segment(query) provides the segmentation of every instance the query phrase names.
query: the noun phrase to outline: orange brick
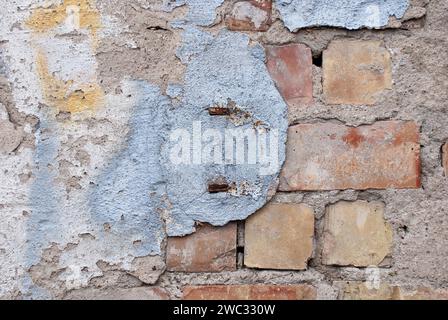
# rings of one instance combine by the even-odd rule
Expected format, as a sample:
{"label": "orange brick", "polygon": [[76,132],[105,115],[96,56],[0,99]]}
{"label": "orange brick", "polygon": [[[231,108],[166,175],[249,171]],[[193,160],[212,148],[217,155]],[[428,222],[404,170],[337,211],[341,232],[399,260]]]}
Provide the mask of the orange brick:
{"label": "orange brick", "polygon": [[384,204],[380,202],[357,201],[353,202],[340,201],[338,203],[328,206],[326,211],[323,238],[322,263],[327,265],[354,266],[361,267],[376,266],[380,264],[391,251],[393,238],[393,231],[391,225],[384,220]]}
{"label": "orange brick", "polygon": [[389,52],[383,46],[382,41],[369,41],[337,40],[330,43],[328,49],[323,52],[323,89],[326,102],[330,104],[338,104],[371,105],[376,102],[376,95],[380,93],[384,90],[392,88],[392,75],[391,58]]}
{"label": "orange brick", "polygon": [[183,237],[172,237],[168,238],[167,251],[167,260],[166,262],[168,271],[188,272],[216,272],[232,270],[236,270],[236,249],[237,227],[236,223],[230,223],[223,227],[215,227],[205,224],[197,228],[196,233]]}
{"label": "orange brick", "polygon": [[307,46],[300,44],[293,44],[282,46],[269,46],[266,48],[267,60],[267,68],[279,91],[289,106],[293,106],[301,104],[309,104],[313,102],[312,57],[311,50]]}
{"label": "orange brick", "polygon": [[288,134],[287,154],[286,159],[281,175],[279,187],[280,191],[358,189],[420,188],[420,160],[419,127],[415,122],[389,121],[384,121],[368,125],[357,127],[348,127],[343,125],[330,123],[302,124],[290,127]]}
{"label": "orange brick", "polygon": [[256,268],[294,270],[302,270],[307,268],[307,263],[313,252],[314,216],[312,209],[303,204],[282,204],[270,203],[246,220],[245,229],[245,241],[244,264],[249,267]]}
{"label": "orange brick", "polygon": [[188,286],[183,289],[183,299],[186,300],[316,300],[316,290],[314,287],[307,285],[211,285],[209,286]]}

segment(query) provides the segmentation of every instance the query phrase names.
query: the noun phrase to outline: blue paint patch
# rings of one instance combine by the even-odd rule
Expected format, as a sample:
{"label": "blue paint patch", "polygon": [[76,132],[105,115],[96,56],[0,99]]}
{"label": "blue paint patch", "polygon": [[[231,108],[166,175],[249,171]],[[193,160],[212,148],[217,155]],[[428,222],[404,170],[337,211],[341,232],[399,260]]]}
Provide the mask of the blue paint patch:
{"label": "blue paint patch", "polygon": [[22,277],[21,282],[21,291],[22,297],[25,299],[42,300],[47,300],[52,299],[52,294],[45,289],[44,289],[36,285],[29,274],[26,274]]}
{"label": "blue paint patch", "polygon": [[[226,129],[252,129],[255,123],[263,123],[267,128],[279,130],[279,144],[278,159],[280,167],[284,161],[287,125],[287,106],[274,85],[264,63],[264,49],[260,46],[249,47],[249,37],[243,34],[224,30],[211,43],[209,39],[210,35],[204,32],[198,33],[198,42],[207,43],[202,52],[190,41],[184,41],[180,52],[189,52],[196,50],[195,54],[190,57],[185,77],[184,95],[181,103],[182,107],[169,117],[171,130],[186,129],[191,131],[193,122],[200,121],[204,130],[209,129],[219,130],[222,134]],[[178,236],[193,232],[195,221],[207,222],[216,225],[224,225],[230,221],[244,219],[264,205],[269,197],[268,192],[275,188],[279,169],[268,175],[260,175],[260,164],[228,164],[174,165],[166,159],[163,163],[167,179],[167,192],[172,206],[167,224],[167,233],[171,236]],[[210,106],[225,105],[231,100],[245,113],[250,115],[250,120],[241,124],[234,124],[226,117],[211,117],[207,111]],[[219,177],[225,177],[228,182],[234,183],[241,188],[244,184],[248,189],[240,194],[222,193],[215,194],[207,192],[208,183]],[[164,159],[168,158],[167,152],[172,148],[168,145],[165,149]],[[188,29],[184,34],[190,34],[196,32]]]}
{"label": "blue paint patch", "polygon": [[176,98],[180,97],[183,93],[183,85],[179,84],[171,84],[173,83],[167,85],[166,94],[171,98]]}
{"label": "blue paint patch", "polygon": [[[58,214],[61,209],[59,203],[63,196],[63,191],[57,184],[56,180],[58,176],[57,159],[59,144],[57,137],[54,133],[54,127],[51,115],[43,115],[40,121],[40,126],[36,133],[36,150],[34,156],[34,180],[30,189],[29,202],[31,210],[29,217],[26,223],[26,236],[27,238],[26,247],[23,258],[23,267],[27,270],[41,261],[43,251],[48,248],[53,243],[62,243],[63,239],[63,232],[64,228]],[[24,274],[21,280],[21,291],[24,296],[35,299],[47,299],[51,296],[46,290],[35,285],[29,274]]]}
{"label": "blue paint patch", "polygon": [[409,0],[275,0],[277,8],[285,25],[290,31],[294,32],[302,28],[317,26],[323,26],[340,27],[348,29],[359,29],[363,27],[372,28],[379,28],[387,25],[390,17],[402,18],[409,5]]}
{"label": "blue paint patch", "polygon": [[[259,45],[251,46],[249,36],[224,30],[216,36],[195,28],[212,24],[216,17],[216,9],[224,0],[184,0],[189,7],[189,13],[183,23],[184,30],[182,44],[177,53],[182,62],[187,65],[184,85],[169,85],[166,92],[169,96],[178,98],[178,104],[173,105],[168,97],[162,95],[159,88],[144,81],[131,81],[139,96],[129,123],[130,130],[121,150],[100,173],[91,189],[86,191],[91,217],[89,229],[94,237],[93,257],[112,263],[128,262],[137,257],[162,254],[161,246],[166,235],[179,236],[193,232],[195,221],[207,222],[216,225],[223,225],[233,220],[244,219],[264,205],[277,186],[279,168],[268,174],[260,174],[260,164],[208,164],[176,165],[171,162],[169,157],[172,144],[169,140],[170,133],[177,129],[190,129],[194,122],[201,121],[204,129],[249,129],[259,126],[265,131],[278,130],[278,166],[284,162],[287,126],[287,107],[266,70],[264,49]],[[57,162],[59,143],[56,133],[57,126],[54,116],[44,116],[39,130],[35,156],[36,169],[30,196],[31,211],[27,226],[27,250],[25,254],[25,263],[28,268],[41,260],[43,250],[52,244],[65,245],[76,235],[64,233],[66,219],[59,219],[59,213],[69,209],[59,205],[66,193],[57,183],[58,173]],[[244,121],[227,117],[211,117],[207,108],[218,105],[225,105],[231,102],[236,105],[243,115]],[[234,192],[208,193],[208,183],[218,177],[222,177],[235,184]],[[34,286],[30,278],[25,276],[23,285],[36,296],[45,296],[45,292]],[[173,8],[184,3],[179,0]]]}
{"label": "blue paint patch", "polygon": [[166,113],[170,106],[168,98],[161,95],[159,89],[142,81],[134,81],[140,95],[138,104],[134,108],[134,113],[131,120],[129,137],[124,144],[124,148],[103,172],[91,194],[90,201],[94,221],[102,227],[101,236],[107,242],[108,237],[112,237],[130,245],[138,242],[138,246],[134,246],[135,251],[126,253],[135,257],[160,254],[164,230],[160,211],[164,206],[162,197],[165,192],[164,178],[160,162],[160,150],[167,131],[167,120]]}
{"label": "blue paint patch", "polygon": [[[287,106],[277,90],[265,66],[263,48],[259,46],[249,46],[249,36],[224,30],[215,38],[205,32],[187,29],[184,34],[197,36],[194,41],[184,40],[179,52],[184,53],[184,62],[188,60],[184,88],[176,87],[176,96],[182,91],[179,104],[175,107],[153,86],[139,82],[139,91],[143,94],[132,118],[131,131],[125,149],[112,162],[101,176],[90,201],[95,219],[98,223],[111,225],[111,232],[118,232],[125,242],[128,238],[138,236],[145,250],[134,254],[140,255],[160,253],[160,235],[164,230],[158,211],[166,209],[166,231],[169,236],[181,236],[193,232],[196,220],[216,225],[224,225],[230,221],[244,219],[264,205],[277,185],[277,178],[285,157],[285,149],[287,126]],[[279,164],[274,171],[267,174],[260,174],[260,163],[226,164],[199,161],[201,163],[176,164],[172,162],[170,156],[176,141],[170,141],[169,134],[180,128],[191,135],[193,124],[200,122],[204,130],[211,129],[218,130],[224,137],[226,129],[252,129],[261,124],[263,131],[278,130],[278,153],[272,152]],[[210,116],[207,108],[219,105],[226,105],[230,101],[237,105],[243,115],[241,120]],[[234,184],[233,192],[208,193],[208,183],[222,177]],[[161,199],[165,199],[169,205],[163,206]],[[197,42],[207,45],[197,46]],[[191,155],[190,144],[187,151]]]}
{"label": "blue paint patch", "polygon": [[35,168],[34,173],[35,177],[30,190],[30,194],[29,198],[31,210],[29,218],[27,222],[27,249],[24,257],[26,269],[36,264],[41,260],[42,252],[45,249],[53,242],[57,242],[62,240],[61,230],[64,229],[59,218],[58,212],[60,212],[59,199],[63,198],[63,190],[57,186],[56,181],[58,176],[57,159],[59,142],[53,131],[55,129],[46,116],[41,119],[39,131],[36,134],[37,138],[36,149],[34,157]]}
{"label": "blue paint patch", "polygon": [[176,51],[176,56],[180,59],[183,64],[188,64],[191,58],[200,53],[204,51],[206,47],[212,43],[214,39],[211,34],[198,29],[193,27],[188,27],[182,34],[182,42],[180,47]]}
{"label": "blue paint patch", "polygon": [[251,53],[253,57],[259,60],[264,63],[266,62],[266,55],[264,49],[260,44],[257,44],[251,48]]}

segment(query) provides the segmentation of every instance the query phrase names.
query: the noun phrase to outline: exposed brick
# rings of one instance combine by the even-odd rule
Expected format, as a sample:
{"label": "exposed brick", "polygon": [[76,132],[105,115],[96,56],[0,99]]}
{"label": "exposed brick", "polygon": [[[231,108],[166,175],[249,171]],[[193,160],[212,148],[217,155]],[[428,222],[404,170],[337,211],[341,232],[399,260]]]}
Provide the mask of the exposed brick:
{"label": "exposed brick", "polygon": [[286,161],[281,174],[279,190],[283,191],[357,189],[416,188],[420,187],[420,160],[419,127],[415,122],[383,121],[355,128],[332,123],[301,124],[290,127],[288,134],[287,154]]}
{"label": "exposed brick", "polygon": [[444,170],[445,176],[448,176],[448,143],[445,143],[442,147],[442,163]]}
{"label": "exposed brick", "polygon": [[344,283],[334,283],[338,286],[342,286],[340,298],[346,300],[448,300],[448,290],[444,289],[436,289],[421,287],[414,290],[410,289],[407,289],[385,283],[378,284],[377,288],[373,283],[361,282],[346,282]]}
{"label": "exposed brick", "polygon": [[389,52],[383,46],[382,41],[369,41],[337,40],[330,43],[328,49],[323,52],[323,86],[326,102],[330,104],[338,104],[371,105],[375,103],[377,94],[392,87],[392,82],[391,59]]}
{"label": "exposed brick", "polygon": [[231,11],[226,18],[226,25],[230,30],[241,31],[267,31],[271,23],[272,0],[249,0],[247,1],[239,1],[234,4]]}
{"label": "exposed brick", "polygon": [[351,265],[359,267],[365,267],[380,264],[390,252],[392,244],[393,236],[392,228],[384,219],[384,204],[380,202],[368,202],[364,201],[348,202],[342,201],[329,206],[326,211],[323,241],[322,260],[325,265],[339,265],[344,266]]}
{"label": "exposed brick", "polygon": [[316,290],[314,287],[307,285],[212,285],[208,286],[188,286],[183,289],[183,299],[188,300],[312,300],[316,299]]}
{"label": "exposed brick", "polygon": [[312,210],[305,205],[299,204],[279,204],[271,203],[266,206],[250,217],[246,220],[245,229],[245,241],[244,264],[249,267],[257,268],[274,269],[303,270],[307,268],[307,263],[313,252],[314,215]]}
{"label": "exposed brick", "polygon": [[169,296],[167,292],[163,289],[159,287],[137,287],[128,289],[120,288],[116,288],[102,289],[90,288],[75,290],[68,293],[64,299],[69,300],[169,300]]}
{"label": "exposed brick", "polygon": [[168,238],[167,251],[167,270],[171,271],[188,272],[216,272],[232,270],[236,270],[236,249],[237,227],[236,223],[230,223],[223,227],[215,227],[205,224],[198,227],[196,233],[183,237],[174,237]]}
{"label": "exposed brick", "polygon": [[401,292],[399,287],[390,285],[385,283],[382,283],[376,286],[374,284],[362,282],[347,282],[342,284],[341,294],[340,298],[344,300],[401,300]]}
{"label": "exposed brick", "polygon": [[405,300],[448,300],[448,290],[446,289],[437,289],[427,288],[421,287],[423,288],[419,288],[416,290],[408,290],[403,292],[402,297]]}
{"label": "exposed brick", "polygon": [[281,46],[266,46],[267,62],[267,68],[279,91],[289,106],[293,106],[303,104],[309,104],[313,102],[312,58],[311,49],[301,43]]}

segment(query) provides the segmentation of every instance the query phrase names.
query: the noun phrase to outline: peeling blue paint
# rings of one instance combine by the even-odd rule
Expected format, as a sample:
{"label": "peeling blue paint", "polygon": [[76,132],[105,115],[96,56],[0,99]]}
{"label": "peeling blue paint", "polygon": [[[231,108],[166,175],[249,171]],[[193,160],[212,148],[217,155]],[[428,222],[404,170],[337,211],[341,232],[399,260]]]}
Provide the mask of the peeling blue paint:
{"label": "peeling blue paint", "polygon": [[[34,154],[34,180],[30,189],[29,201],[31,210],[26,225],[26,236],[27,240],[23,258],[23,263],[26,270],[37,264],[41,261],[43,251],[48,248],[53,243],[61,243],[63,240],[62,230],[64,229],[58,213],[61,209],[59,202],[63,195],[63,190],[57,186],[56,180],[58,176],[57,159],[59,144],[58,138],[53,131],[55,129],[52,115],[45,114],[41,116],[40,126],[36,133],[36,150]],[[41,288],[34,283],[29,274],[24,274],[21,278],[21,291],[24,296],[36,299],[47,299],[51,296],[45,289]]]}
{"label": "peeling blue paint", "polygon": [[166,113],[169,108],[169,101],[167,97],[162,96],[159,89],[142,81],[134,81],[133,84],[138,86],[138,91],[140,95],[138,104],[134,108],[134,113],[131,120],[129,137],[124,144],[124,148],[105,170],[99,178],[90,198],[90,204],[93,214],[93,218],[100,227],[107,226],[103,228],[102,235],[106,240],[111,235],[118,238],[122,242],[131,244],[135,242],[139,243],[134,252],[127,253],[136,257],[149,255],[160,254],[164,231],[163,222],[159,210],[163,209],[163,201],[162,197],[165,192],[164,178],[160,163],[160,149],[167,131],[166,126],[167,122]]}
{"label": "peeling blue paint", "polygon": [[[203,127],[222,130],[237,127],[224,117],[211,117],[206,108],[217,105],[225,105],[230,99],[252,117],[251,122],[240,125],[241,130],[251,128],[256,120],[264,123],[270,128],[278,129],[280,133],[279,139],[280,145],[279,156],[280,166],[284,160],[284,145],[286,140],[287,120],[287,107],[272,81],[264,64],[264,49],[258,45],[250,48],[248,35],[223,30],[210,44],[210,34],[187,29],[185,34],[197,34],[196,42],[207,43],[203,52],[198,52],[195,42],[185,41],[178,52],[188,52],[197,51],[190,58],[185,77],[184,95],[181,108],[169,118],[171,130],[178,128],[191,128],[193,121],[201,121]],[[190,166],[174,165],[168,161],[164,161],[166,173],[168,197],[173,205],[167,223],[167,233],[171,236],[185,235],[194,231],[194,221],[206,222],[216,225],[223,225],[232,220],[244,219],[266,203],[269,189],[275,186],[278,172],[265,176],[260,176],[259,165],[207,165],[203,164]],[[250,190],[246,194],[234,195],[228,193],[212,194],[207,191],[208,182],[219,177],[224,177],[230,182],[234,182],[238,185],[246,184]]]}
{"label": "peeling blue paint", "polygon": [[275,0],[277,8],[285,25],[290,31],[294,32],[302,28],[317,26],[323,26],[340,27],[350,29],[359,29],[363,27],[374,28],[379,28],[387,25],[390,17],[402,18],[409,5],[409,0]]}
{"label": "peeling blue paint", "polygon": [[[127,237],[138,235],[147,253],[159,254],[160,240],[155,236],[163,231],[162,221],[157,214],[162,205],[161,199],[167,197],[166,233],[170,236],[180,236],[193,232],[195,221],[207,222],[216,225],[223,225],[233,220],[244,219],[265,204],[269,197],[269,192],[275,187],[280,167],[268,175],[260,175],[260,164],[210,164],[204,163],[174,164],[169,159],[173,144],[169,139],[169,133],[177,129],[191,130],[193,123],[200,121],[204,129],[224,130],[230,128],[251,129],[257,123],[262,123],[265,128],[279,130],[279,144],[278,158],[279,166],[284,162],[287,125],[287,107],[266,70],[264,52],[261,46],[249,46],[249,36],[224,30],[215,38],[209,33],[188,28],[184,33],[187,37],[178,52],[187,64],[184,87],[175,86],[175,91],[180,101],[178,107],[172,106],[155,87],[141,82],[139,91],[144,96],[136,107],[132,119],[130,135],[125,148],[112,162],[101,176],[90,201],[97,222],[111,225],[111,232],[119,232],[124,242]],[[234,123],[225,117],[212,117],[208,112],[208,107],[227,104],[230,100],[251,118],[239,124]],[[217,194],[208,193],[208,182],[221,177],[236,185],[235,193],[230,192]],[[148,197],[153,192],[154,199]]]}
{"label": "peeling blue paint", "polygon": [[171,98],[176,98],[180,97],[183,93],[183,85],[179,84],[174,84],[172,83],[167,85],[166,94]]}
{"label": "peeling blue paint", "polygon": [[[190,9],[188,24],[184,28],[182,43],[177,54],[186,67],[184,84],[170,84],[167,88],[167,96],[163,95],[158,87],[143,81],[130,81],[138,97],[129,124],[129,133],[120,151],[103,169],[86,195],[91,216],[89,228],[97,245],[94,249],[105,261],[120,262],[125,257],[137,257],[162,254],[162,241],[167,236],[180,236],[194,232],[194,226],[197,221],[220,225],[247,217],[265,204],[276,185],[280,167],[268,174],[260,175],[260,164],[203,164],[175,165],[169,159],[172,142],[168,140],[172,131],[178,129],[190,129],[194,122],[200,121],[205,129],[225,130],[231,128],[252,129],[260,125],[261,131],[278,130],[279,134],[278,166],[284,162],[287,125],[287,107],[266,70],[264,49],[259,45],[251,45],[248,35],[224,30],[216,36],[198,29],[193,25],[204,25],[214,21],[216,8],[223,0],[211,1],[206,5],[201,1],[186,1]],[[37,165],[36,176],[31,192],[30,200],[33,211],[28,224],[29,248],[26,259],[29,266],[37,264],[41,258],[42,249],[47,248],[51,243],[66,244],[68,235],[59,233],[63,228],[57,214],[62,209],[59,204],[65,193],[54,184],[59,174],[56,169],[59,143],[55,133],[50,131],[52,122],[43,122],[35,156]],[[211,117],[207,108],[218,105],[226,105],[230,100],[245,116],[242,122],[228,117]],[[217,193],[208,193],[208,182],[223,177],[235,186],[233,192]],[[176,101],[171,102],[170,97],[176,97]]]}
{"label": "peeling blue paint", "polygon": [[210,26],[214,22],[216,15],[216,10],[225,0],[209,0],[205,1],[201,0],[186,0],[186,2],[189,7],[189,12],[186,18],[186,22],[201,26]]}
{"label": "peeling blue paint", "polygon": [[48,299],[52,299],[51,293],[47,291],[47,290],[36,285],[29,274],[26,274],[22,277],[21,282],[21,293],[25,299],[44,300]]}
{"label": "peeling blue paint", "polygon": [[194,27],[189,27],[183,31],[182,36],[182,42],[180,47],[176,51],[176,56],[180,59],[183,64],[188,64],[188,63],[192,57],[204,51],[207,46],[212,43],[214,39],[211,34],[198,29]]}
{"label": "peeling blue paint", "polygon": [[63,195],[63,191],[56,184],[56,180],[58,176],[58,165],[57,158],[59,143],[57,136],[52,132],[54,128],[51,120],[47,120],[47,116],[41,117],[40,128],[36,134],[37,138],[34,162],[36,167],[34,171],[34,180],[31,187],[29,199],[31,208],[30,216],[27,221],[27,248],[24,259],[27,268],[38,263],[41,258],[42,251],[47,248],[52,243],[62,239],[60,230],[63,230],[58,213],[60,209],[59,202]]}

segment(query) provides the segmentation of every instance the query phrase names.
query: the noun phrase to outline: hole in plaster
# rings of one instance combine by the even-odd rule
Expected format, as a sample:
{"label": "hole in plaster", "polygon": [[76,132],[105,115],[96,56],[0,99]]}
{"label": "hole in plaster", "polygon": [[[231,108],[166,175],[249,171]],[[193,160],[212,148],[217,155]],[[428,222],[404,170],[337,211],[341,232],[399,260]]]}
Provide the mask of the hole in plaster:
{"label": "hole in plaster", "polygon": [[227,192],[231,189],[230,188],[229,184],[225,183],[210,183],[208,186],[208,192],[211,193],[220,193]]}
{"label": "hole in plaster", "polygon": [[317,66],[318,67],[322,67],[322,52],[320,52],[320,53],[314,56],[313,57],[313,65]]}

